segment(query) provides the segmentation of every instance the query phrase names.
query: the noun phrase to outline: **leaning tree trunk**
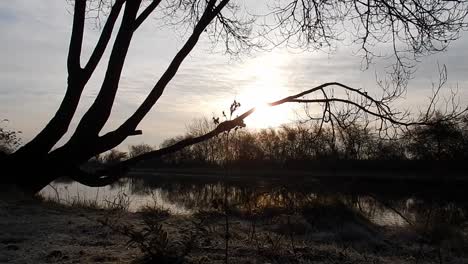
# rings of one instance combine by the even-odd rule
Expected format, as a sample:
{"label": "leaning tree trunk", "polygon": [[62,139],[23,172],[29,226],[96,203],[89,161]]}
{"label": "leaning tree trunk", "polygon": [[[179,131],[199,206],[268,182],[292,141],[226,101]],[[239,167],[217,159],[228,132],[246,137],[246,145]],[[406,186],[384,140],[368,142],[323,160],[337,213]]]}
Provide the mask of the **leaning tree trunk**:
{"label": "leaning tree trunk", "polygon": [[47,157],[28,157],[25,155],[9,155],[4,158],[1,163],[1,167],[3,172],[0,181],[5,186],[13,186],[25,194],[32,196],[36,194],[46,186],[55,180],[66,175],[67,170],[71,168],[67,163],[48,160]]}

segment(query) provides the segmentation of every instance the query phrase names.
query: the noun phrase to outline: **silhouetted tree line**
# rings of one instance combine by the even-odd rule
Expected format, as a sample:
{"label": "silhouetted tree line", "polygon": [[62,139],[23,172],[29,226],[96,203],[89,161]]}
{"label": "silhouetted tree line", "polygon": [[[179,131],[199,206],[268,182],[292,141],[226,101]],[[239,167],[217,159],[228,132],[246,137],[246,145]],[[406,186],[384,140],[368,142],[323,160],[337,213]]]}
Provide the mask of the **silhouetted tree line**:
{"label": "silhouetted tree line", "polygon": [[[160,159],[144,161],[139,164],[139,168],[182,167],[221,167],[229,160],[229,166],[249,169],[266,167],[297,168],[307,168],[311,167],[328,168],[334,164],[343,169],[358,169],[362,166],[367,168],[372,167],[376,169],[423,167],[432,162],[456,164],[463,166],[462,161],[468,160],[468,114],[459,119],[445,120],[441,114],[436,114],[433,118],[435,122],[430,126],[416,126],[410,128],[400,135],[396,135],[391,138],[383,138],[375,131],[363,124],[354,123],[345,127],[322,127],[318,124],[300,123],[273,128],[257,130],[240,129],[185,148],[178,152],[167,155]],[[190,124],[186,135],[167,139],[159,147],[166,147],[186,138],[199,136],[211,130],[216,125],[207,119],[198,119]],[[130,146],[128,153],[113,150],[97,158],[101,163],[110,163],[117,162],[136,155],[151,151],[152,147],[145,144]]]}

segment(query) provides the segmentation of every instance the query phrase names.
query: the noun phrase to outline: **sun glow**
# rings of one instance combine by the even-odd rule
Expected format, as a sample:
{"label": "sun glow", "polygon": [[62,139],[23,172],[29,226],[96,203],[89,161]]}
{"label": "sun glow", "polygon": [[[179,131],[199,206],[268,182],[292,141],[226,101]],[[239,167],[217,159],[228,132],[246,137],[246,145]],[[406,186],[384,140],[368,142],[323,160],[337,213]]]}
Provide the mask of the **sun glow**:
{"label": "sun glow", "polygon": [[281,68],[285,66],[286,60],[284,57],[277,55],[270,55],[265,57],[257,58],[243,68],[239,73],[242,79],[249,80],[241,88],[237,97],[242,105],[242,109],[246,110],[252,107],[256,108],[255,112],[245,120],[248,127],[259,128],[275,127],[291,121],[289,108],[285,105],[270,107],[268,103],[278,100],[288,95],[287,82],[287,77]]}

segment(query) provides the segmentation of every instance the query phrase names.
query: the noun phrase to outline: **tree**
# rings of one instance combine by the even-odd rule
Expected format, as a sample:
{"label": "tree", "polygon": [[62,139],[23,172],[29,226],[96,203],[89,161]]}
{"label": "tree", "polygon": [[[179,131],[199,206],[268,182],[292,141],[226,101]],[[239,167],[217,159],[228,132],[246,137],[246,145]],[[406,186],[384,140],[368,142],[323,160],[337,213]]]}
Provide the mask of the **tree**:
{"label": "tree", "polygon": [[153,149],[154,148],[147,144],[140,144],[136,145],[133,145],[129,146],[129,157],[135,157],[145,153],[147,153],[153,150]]}
{"label": "tree", "polygon": [[466,130],[464,131],[460,120],[444,120],[442,113],[437,112],[432,118],[432,123],[430,126],[420,127],[416,127],[408,131],[406,135],[408,153],[415,159],[428,160],[453,160],[455,159],[462,160],[466,154],[467,149],[464,143],[466,140],[464,133],[466,134]]}
{"label": "tree", "polygon": [[[251,49],[285,45],[308,49],[334,48],[344,41],[339,37],[345,35],[360,46],[365,62],[371,62],[375,52],[380,52],[379,47],[390,46],[395,59],[393,87],[384,87],[383,96],[379,98],[369,95],[364,91],[336,82],[326,83],[272,103],[271,106],[289,103],[318,104],[322,106],[322,113],[317,118],[334,125],[337,105],[345,105],[349,115],[364,113],[380,118],[382,129],[412,124],[391,107],[391,103],[403,93],[406,80],[416,59],[421,56],[444,50],[466,26],[467,1],[422,0],[374,1],[340,0],[323,1],[319,0],[283,0],[272,6],[265,18],[266,23],[256,27],[255,18],[240,13],[242,9],[234,1],[226,0],[147,0],[100,0],[96,1],[74,0],[74,5],[72,30],[67,61],[68,79],[65,95],[56,113],[42,131],[17,151],[3,159],[7,171],[2,178],[3,182],[14,183],[27,192],[35,193],[52,181],[65,174],[86,185],[99,186],[110,184],[120,177],[129,167],[144,159],[159,157],[193,144],[201,142],[236,127],[243,126],[243,121],[256,109],[251,109],[235,118],[220,123],[212,130],[201,136],[184,139],[172,145],[131,158],[94,173],[85,172],[80,166],[90,158],[116,147],[128,137],[141,134],[138,125],[156,103],[184,60],[204,33],[217,43],[222,43],[226,52],[234,55]],[[114,102],[126,56],[134,34],[150,15],[159,10],[170,23],[181,23],[190,28],[188,38],[143,102],[133,114],[116,129],[103,135],[99,134],[109,118]],[[76,111],[82,92],[101,60],[115,30],[117,31],[100,90],[92,104],[81,119],[71,137],[64,145],[54,149],[55,145],[65,134]],[[94,17],[104,21],[98,41],[88,61],[82,65],[82,47],[86,17]],[[333,97],[330,87],[344,91],[343,96]],[[25,163],[29,166],[19,166]]]}
{"label": "tree", "polygon": [[125,152],[120,151],[116,149],[112,149],[104,155],[103,154],[102,161],[103,163],[109,165],[111,165],[119,162],[127,158],[128,156],[129,155]]}
{"label": "tree", "polygon": [[[219,154],[223,151],[222,149],[220,140],[208,140],[192,146],[191,147],[191,152],[195,159],[202,163],[215,164],[220,159]],[[191,123],[187,126],[189,137],[198,137],[203,135],[209,132],[215,128],[215,124],[213,120],[210,120],[206,118],[202,118],[200,119],[196,119]]]}
{"label": "tree", "polygon": [[[19,131],[11,130],[7,128],[2,126],[1,128],[0,126],[0,155],[3,156],[12,153],[13,151],[19,147],[21,140],[19,136],[20,133],[21,135],[21,131]],[[4,120],[0,122],[0,123],[7,122],[9,121],[5,118]]]}

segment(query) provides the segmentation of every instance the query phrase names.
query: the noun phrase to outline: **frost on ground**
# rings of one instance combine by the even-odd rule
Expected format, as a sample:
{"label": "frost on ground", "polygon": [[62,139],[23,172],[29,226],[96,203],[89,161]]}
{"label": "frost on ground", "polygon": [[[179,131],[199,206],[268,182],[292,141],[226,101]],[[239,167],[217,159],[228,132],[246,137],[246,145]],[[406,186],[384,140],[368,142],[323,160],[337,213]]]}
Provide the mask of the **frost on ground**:
{"label": "frost on ground", "polygon": [[[167,263],[176,261],[188,263],[224,263],[225,255],[225,216],[222,211],[199,212],[191,216],[161,216],[161,212],[148,210],[144,213],[112,212],[108,210],[63,206],[55,203],[25,200],[0,200],[0,263],[140,263],[144,261],[151,263]],[[462,232],[435,242],[420,236],[417,232],[406,227],[394,228],[375,226],[361,217],[355,216],[350,212],[343,212],[343,208],[329,208],[315,207],[293,213],[279,210],[265,211],[249,214],[231,210],[229,218],[229,263],[444,263],[467,263],[466,233]],[[152,259],[141,247],[157,244],[162,248]],[[152,222],[156,226],[157,234],[152,233],[142,241],[140,236]],[[157,243],[167,236],[168,244],[162,246]],[[147,242],[150,238],[157,238],[152,244]],[[128,243],[130,236],[133,236],[133,243]],[[143,219],[159,220],[148,222]]]}
{"label": "frost on ground", "polygon": [[101,210],[96,210],[64,207],[35,201],[0,201],[0,263],[128,263],[135,259],[138,253],[136,249],[125,247],[125,238],[115,234],[95,220],[106,213]]}

